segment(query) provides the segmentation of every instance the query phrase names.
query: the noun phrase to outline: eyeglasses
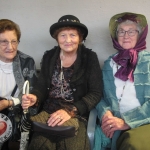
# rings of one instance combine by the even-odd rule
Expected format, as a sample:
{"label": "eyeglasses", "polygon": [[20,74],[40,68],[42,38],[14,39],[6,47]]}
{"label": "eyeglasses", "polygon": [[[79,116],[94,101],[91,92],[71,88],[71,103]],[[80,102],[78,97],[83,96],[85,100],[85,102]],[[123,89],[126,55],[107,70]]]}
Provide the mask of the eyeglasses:
{"label": "eyeglasses", "polygon": [[17,46],[19,43],[19,41],[13,40],[9,42],[10,41],[4,40],[0,40],[0,45],[3,46],[8,46],[8,45],[10,42],[12,46]]}
{"label": "eyeglasses", "polygon": [[137,32],[139,33],[139,31],[137,30],[127,30],[129,31],[122,30],[118,30],[117,33],[118,36],[121,37],[125,36],[126,32],[128,35],[128,36],[132,37],[133,35],[134,37]]}

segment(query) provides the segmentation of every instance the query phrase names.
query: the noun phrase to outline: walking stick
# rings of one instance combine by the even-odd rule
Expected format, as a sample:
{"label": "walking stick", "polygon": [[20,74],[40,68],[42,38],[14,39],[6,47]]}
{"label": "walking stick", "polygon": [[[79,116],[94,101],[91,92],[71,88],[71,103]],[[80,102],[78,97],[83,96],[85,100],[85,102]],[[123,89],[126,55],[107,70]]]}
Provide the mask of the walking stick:
{"label": "walking stick", "polygon": [[[23,88],[23,94],[27,94],[25,95],[29,94],[29,81],[27,81],[29,80],[25,81]],[[28,109],[26,109],[24,110],[23,111],[24,114],[28,113]]]}
{"label": "walking stick", "polygon": [[[27,150],[29,137],[29,130],[27,130],[22,132],[21,133],[20,148],[19,150]],[[23,86],[23,94],[27,94],[25,95],[29,94],[29,81],[28,80],[26,81],[25,82]],[[28,109],[24,109],[26,110],[23,110],[23,116],[22,120],[27,120],[27,117]]]}

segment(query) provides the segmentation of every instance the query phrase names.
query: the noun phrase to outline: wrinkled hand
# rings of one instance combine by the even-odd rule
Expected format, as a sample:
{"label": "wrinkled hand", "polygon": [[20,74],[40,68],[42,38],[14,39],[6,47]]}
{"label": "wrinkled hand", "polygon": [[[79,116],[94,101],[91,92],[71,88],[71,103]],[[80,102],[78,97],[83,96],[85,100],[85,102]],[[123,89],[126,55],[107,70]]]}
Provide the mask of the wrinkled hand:
{"label": "wrinkled hand", "polygon": [[32,106],[36,103],[37,99],[37,97],[35,95],[31,94],[26,95],[26,94],[22,96],[22,104],[21,104],[23,109],[27,109],[31,106]]}
{"label": "wrinkled hand", "polygon": [[8,100],[1,100],[0,103],[0,111],[5,110],[3,109],[8,108]]}
{"label": "wrinkled hand", "polygon": [[48,124],[48,126],[52,126],[53,127],[57,125],[58,126],[62,125],[65,121],[69,120],[71,117],[65,110],[61,109],[51,114],[50,117],[47,122]]}
{"label": "wrinkled hand", "polygon": [[101,127],[104,133],[107,137],[112,138],[113,135],[116,130],[125,130],[130,128],[125,122],[124,120],[113,116],[113,114],[109,111],[103,116],[102,121],[102,125]]}
{"label": "wrinkled hand", "polygon": [[111,111],[107,111],[104,115],[102,119],[102,127],[101,125],[102,130],[107,137],[111,138],[113,136],[114,132],[115,131],[110,132],[110,124],[106,125],[105,126],[106,122],[105,124],[106,120],[108,120],[108,118],[113,117],[113,113],[112,115]]}

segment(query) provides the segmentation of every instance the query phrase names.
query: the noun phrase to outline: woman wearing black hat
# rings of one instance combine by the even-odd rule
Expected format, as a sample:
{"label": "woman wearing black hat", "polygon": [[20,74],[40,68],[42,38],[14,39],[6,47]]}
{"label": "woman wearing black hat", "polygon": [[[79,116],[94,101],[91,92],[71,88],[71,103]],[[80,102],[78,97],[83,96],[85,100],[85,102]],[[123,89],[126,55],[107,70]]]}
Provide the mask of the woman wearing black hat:
{"label": "woman wearing black hat", "polygon": [[101,97],[102,85],[102,80],[100,67],[98,59],[96,53],[85,47],[82,42],[86,37],[88,33],[87,27],[83,24],[81,24],[78,18],[74,16],[70,15],[65,15],[60,18],[57,23],[53,24],[50,28],[50,33],[53,38],[58,42],[58,46],[54,47],[53,49],[46,52],[43,57],[41,72],[38,81],[31,94],[23,96],[22,101],[22,105],[23,109],[27,109],[29,107],[37,105],[42,106],[42,111],[39,116],[43,117],[47,116],[45,123],[46,122],[51,127],[63,125],[71,120],[75,119],[79,125],[78,131],[74,137],[65,139],[58,139],[57,137],[46,134],[40,133],[34,133],[29,146],[29,149],[43,150],[47,149],[68,150],[89,150],[89,143],[86,132],[86,122],[88,118],[89,111],[98,103]]}

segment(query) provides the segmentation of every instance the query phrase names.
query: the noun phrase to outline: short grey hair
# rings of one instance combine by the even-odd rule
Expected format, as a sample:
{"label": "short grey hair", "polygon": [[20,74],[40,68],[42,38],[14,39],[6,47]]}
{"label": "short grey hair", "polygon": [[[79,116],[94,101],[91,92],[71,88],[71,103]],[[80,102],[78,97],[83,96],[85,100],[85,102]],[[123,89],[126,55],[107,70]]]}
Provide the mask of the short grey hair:
{"label": "short grey hair", "polygon": [[118,25],[116,32],[116,38],[117,36],[117,32],[120,26],[120,25],[125,24],[126,25],[135,24],[138,31],[139,31],[139,36],[142,32],[142,27],[137,23],[130,20],[127,20],[123,22]]}

